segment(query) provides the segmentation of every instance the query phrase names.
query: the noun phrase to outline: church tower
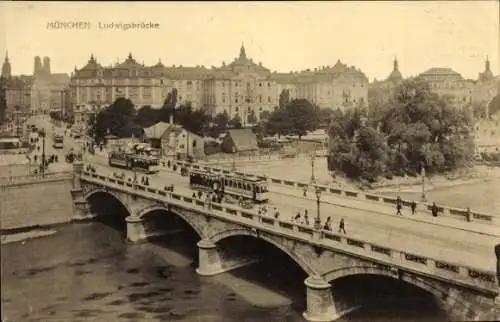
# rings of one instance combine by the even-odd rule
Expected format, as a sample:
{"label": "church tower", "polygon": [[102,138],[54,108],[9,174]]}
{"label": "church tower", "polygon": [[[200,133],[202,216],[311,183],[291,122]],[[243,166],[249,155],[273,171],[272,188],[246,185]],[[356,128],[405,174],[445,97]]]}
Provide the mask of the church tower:
{"label": "church tower", "polygon": [[488,57],[486,57],[485,65],[485,69],[483,73],[480,73],[478,78],[479,78],[480,81],[489,81],[495,78],[490,68],[490,62]]}
{"label": "church tower", "polygon": [[239,59],[242,60],[246,60],[247,58],[245,48],[243,42],[242,45],[240,49]]}
{"label": "church tower", "polygon": [[8,52],[6,52],[5,60],[2,66],[2,71],[1,76],[6,78],[10,78],[11,76],[11,65],[9,61],[8,54]]}
{"label": "church tower", "polygon": [[41,58],[38,56],[37,55],[34,59],[34,70],[33,75],[35,76],[40,75],[42,71],[42,67]]}
{"label": "church tower", "polygon": [[51,73],[50,58],[46,56],[43,60],[43,73],[46,75],[50,75]]}
{"label": "church tower", "polygon": [[401,81],[402,79],[402,75],[400,71],[399,70],[399,66],[397,58],[395,56],[393,63],[393,69],[391,73],[388,78],[388,80],[393,81]]}

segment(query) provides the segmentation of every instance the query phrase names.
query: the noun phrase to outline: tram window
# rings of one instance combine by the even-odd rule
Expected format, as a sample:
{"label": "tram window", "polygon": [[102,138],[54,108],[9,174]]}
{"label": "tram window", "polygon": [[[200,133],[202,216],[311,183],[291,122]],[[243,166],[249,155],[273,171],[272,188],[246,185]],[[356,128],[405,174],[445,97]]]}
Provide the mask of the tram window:
{"label": "tram window", "polygon": [[239,189],[242,189],[242,185],[240,181],[239,183],[238,181],[237,186]]}

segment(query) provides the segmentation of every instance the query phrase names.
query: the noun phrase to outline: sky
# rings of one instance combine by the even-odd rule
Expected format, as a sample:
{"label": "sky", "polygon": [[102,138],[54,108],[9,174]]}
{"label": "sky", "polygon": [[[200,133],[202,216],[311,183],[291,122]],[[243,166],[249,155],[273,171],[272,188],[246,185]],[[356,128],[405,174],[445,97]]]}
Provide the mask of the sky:
{"label": "sky", "polygon": [[[52,72],[71,73],[75,67],[83,68],[92,53],[102,65],[107,66],[123,60],[131,53],[138,62],[153,65],[160,59],[165,65],[204,66],[208,68],[231,62],[238,54],[243,42],[248,56],[273,71],[286,72],[336,64],[338,60],[361,69],[369,78],[385,79],[391,71],[393,58],[398,57],[400,70],[405,77],[418,74],[432,67],[450,67],[465,77],[475,79],[484,68],[484,61],[488,55],[494,75],[499,73],[500,47],[499,1],[365,2],[192,2],[20,2],[1,1],[0,6],[0,59],[8,52],[14,74],[32,74],[35,56],[50,56]],[[100,29],[113,22],[132,23],[151,22],[160,26],[152,29]],[[57,30],[48,26],[54,22],[86,22],[83,29],[66,28]]]}

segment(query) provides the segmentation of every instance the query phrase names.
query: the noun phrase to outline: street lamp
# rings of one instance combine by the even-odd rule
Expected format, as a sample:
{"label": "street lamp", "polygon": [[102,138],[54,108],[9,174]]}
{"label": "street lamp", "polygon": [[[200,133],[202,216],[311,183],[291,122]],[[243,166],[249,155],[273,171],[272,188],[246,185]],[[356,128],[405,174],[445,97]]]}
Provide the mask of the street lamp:
{"label": "street lamp", "polygon": [[426,201],[425,190],[425,167],[423,163],[422,162],[421,170],[422,188],[422,192],[421,199],[424,203]]}
{"label": "street lamp", "polygon": [[313,153],[311,153],[311,183],[313,183],[314,185],[315,181],[314,166],[315,158],[315,154]]}
{"label": "street lamp", "polygon": [[316,186],[315,195],[316,193],[317,205],[317,214],[314,223],[314,228],[318,230],[321,230],[321,226],[320,209],[320,199],[322,191],[317,187]]}
{"label": "street lamp", "polygon": [[42,166],[41,168],[42,176],[45,172],[45,139],[46,135],[45,130],[41,129],[39,132],[39,136],[42,137],[42,153],[41,164]]}
{"label": "street lamp", "polygon": [[232,170],[232,172],[236,172],[236,162],[235,164],[236,159],[235,161],[236,155],[236,148],[234,145],[232,149],[233,153],[232,168],[231,172]]}

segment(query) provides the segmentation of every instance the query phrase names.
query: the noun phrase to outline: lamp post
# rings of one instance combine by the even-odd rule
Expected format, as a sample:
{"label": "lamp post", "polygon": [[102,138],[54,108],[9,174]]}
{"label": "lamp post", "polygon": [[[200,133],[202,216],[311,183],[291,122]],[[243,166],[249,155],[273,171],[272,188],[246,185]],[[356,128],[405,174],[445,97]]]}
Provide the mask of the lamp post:
{"label": "lamp post", "polygon": [[315,195],[316,193],[317,205],[317,213],[316,217],[314,221],[314,228],[318,230],[321,230],[321,226],[320,209],[320,199],[322,191],[318,188],[316,186]]}
{"label": "lamp post", "polygon": [[425,190],[425,167],[423,163],[422,164],[421,170],[422,188],[422,192],[421,199],[424,203],[426,201]]}
{"label": "lamp post", "polygon": [[235,172],[236,170],[236,165],[235,160],[236,162],[235,158],[236,160],[236,149],[233,145],[233,155],[232,166],[232,170],[230,171]]}
{"label": "lamp post", "polygon": [[315,181],[314,167],[315,159],[315,153],[311,153],[311,183],[313,183],[314,185]]}
{"label": "lamp post", "polygon": [[41,166],[42,164],[41,170],[43,176],[45,172],[45,140],[46,134],[44,130],[42,128],[39,132],[39,134],[42,138],[42,149]]}

